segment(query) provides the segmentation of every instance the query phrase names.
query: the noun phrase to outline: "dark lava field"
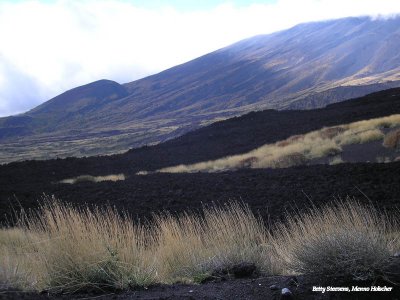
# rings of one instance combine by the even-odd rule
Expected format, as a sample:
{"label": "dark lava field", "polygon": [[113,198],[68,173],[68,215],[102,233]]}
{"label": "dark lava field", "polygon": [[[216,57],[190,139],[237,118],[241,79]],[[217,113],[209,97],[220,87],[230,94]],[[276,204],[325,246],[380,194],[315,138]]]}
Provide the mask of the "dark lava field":
{"label": "dark lava field", "polygon": [[[341,103],[330,105],[325,108],[306,111],[278,111],[270,110],[252,113],[210,125],[159,145],[144,147],[118,155],[98,157],[60,159],[44,161],[26,161],[0,166],[0,215],[3,222],[8,219],[12,210],[21,206],[25,208],[36,207],[43,194],[54,195],[61,200],[77,204],[103,205],[109,204],[128,211],[132,216],[143,218],[161,210],[178,211],[200,208],[202,204],[213,202],[222,203],[231,200],[245,201],[251,208],[265,218],[280,218],[286,210],[295,207],[300,209],[310,203],[319,204],[326,203],[338,198],[353,197],[361,201],[371,201],[382,207],[391,208],[400,203],[400,163],[379,164],[371,163],[342,164],[334,166],[325,165],[307,166],[283,169],[248,169],[232,172],[210,174],[204,173],[182,174],[155,174],[143,176],[134,175],[141,170],[153,170],[183,163],[190,163],[213,159],[245,152],[265,144],[281,140],[296,134],[301,134],[327,126],[331,126],[400,113],[400,89],[391,89]],[[86,174],[97,176],[124,173],[127,180],[115,182],[83,182],[72,185],[56,183],[60,180]]]}
{"label": "dark lava field", "polygon": [[230,200],[238,200],[249,204],[251,208],[266,220],[270,217],[274,219],[283,217],[285,211],[294,208],[302,208],[311,204],[324,204],[339,198],[344,199],[348,196],[353,197],[363,202],[371,201],[380,207],[391,209],[400,203],[400,162],[385,164],[343,164],[332,166],[327,165],[307,166],[284,169],[251,169],[225,173],[163,174],[155,174],[144,176],[130,176],[125,181],[111,182],[83,182],[72,185],[68,184],[61,184],[43,183],[33,178],[31,182],[17,182],[2,189],[2,214],[10,212],[11,206],[21,205],[25,208],[35,207],[44,193],[75,204],[103,205],[108,204],[127,211],[136,218],[150,217],[153,212],[167,210],[173,212],[177,212],[188,209],[199,209],[204,204],[215,202],[221,204]]}

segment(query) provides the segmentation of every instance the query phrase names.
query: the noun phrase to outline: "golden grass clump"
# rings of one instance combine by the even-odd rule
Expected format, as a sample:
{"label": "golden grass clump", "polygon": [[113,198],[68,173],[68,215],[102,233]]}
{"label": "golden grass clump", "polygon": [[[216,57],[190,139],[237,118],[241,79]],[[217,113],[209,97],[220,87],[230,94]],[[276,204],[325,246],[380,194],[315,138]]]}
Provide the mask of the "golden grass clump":
{"label": "golden grass clump", "polygon": [[361,131],[366,129],[379,128],[392,128],[400,125],[400,116],[399,114],[396,114],[385,117],[377,118],[366,120],[355,122],[348,124],[348,128],[355,130]]}
{"label": "golden grass clump", "polygon": [[399,220],[380,213],[372,207],[362,205],[353,201],[341,202],[321,208],[312,208],[307,213],[289,215],[285,223],[277,223],[268,230],[262,221],[253,214],[246,204],[233,203],[220,207],[215,206],[205,207],[201,214],[185,213],[175,216],[166,213],[155,216],[154,221],[145,225],[135,224],[128,216],[110,208],[99,209],[77,208],[61,203],[53,198],[47,200],[37,213],[21,219],[18,228],[0,230],[0,285],[32,290],[70,293],[90,289],[106,290],[126,289],[158,283],[199,282],[220,270],[229,270],[241,263],[253,263],[260,273],[269,275],[298,273],[361,279],[374,279],[379,275],[384,276],[392,255],[400,250],[400,231]]}
{"label": "golden grass clump", "polygon": [[275,239],[276,252],[281,254],[282,262],[287,267],[288,271],[304,274],[310,274],[329,277],[337,277],[355,280],[373,280],[385,274],[385,269],[390,263],[391,256],[400,249],[400,231],[398,219],[392,218],[380,213],[372,206],[365,206],[353,201],[349,202],[340,202],[321,208],[315,208],[306,213],[288,216],[287,222],[278,224],[275,229],[275,233],[279,238]]}
{"label": "golden grass clump", "polygon": [[342,134],[336,137],[335,138],[335,142],[341,145],[341,146],[353,144],[362,144],[373,141],[381,139],[383,139],[384,135],[380,129],[369,129],[361,131],[353,129],[349,129]]}
{"label": "golden grass clump", "polygon": [[88,210],[81,211],[68,207],[57,205],[46,208],[44,219],[44,224],[33,223],[30,227],[39,225],[37,231],[43,230],[52,240],[45,252],[46,256],[45,268],[46,284],[53,288],[60,287],[64,290],[77,290],[83,287],[92,286],[96,287],[118,289],[146,285],[154,282],[154,269],[149,251],[145,251],[146,239],[151,239],[151,235],[146,232],[146,236],[143,228],[139,226],[134,227],[132,223],[119,216],[117,212],[110,209],[92,212]]}
{"label": "golden grass clump", "polygon": [[396,129],[389,132],[385,135],[383,142],[383,146],[390,148],[396,149],[400,148],[400,129]]}
{"label": "golden grass clump", "polygon": [[123,174],[111,174],[113,175],[102,176],[82,175],[78,176],[74,178],[70,178],[62,180],[58,183],[73,184],[74,184],[82,182],[95,182],[93,183],[108,181],[116,182],[117,181],[125,180],[125,175]]}
{"label": "golden grass clump", "polygon": [[339,154],[338,156],[334,156],[331,160],[330,158],[329,164],[331,165],[335,165],[339,164],[344,163],[344,162],[341,156]]}
{"label": "golden grass clump", "polygon": [[302,153],[294,152],[294,153],[279,157],[279,158],[273,161],[272,167],[277,168],[283,168],[293,166],[301,165],[307,162],[306,156]]}
{"label": "golden grass clump", "polygon": [[89,288],[104,290],[111,289],[126,289],[138,286],[146,286],[156,283],[170,283],[178,281],[196,282],[211,274],[215,268],[224,268],[240,262],[255,263],[261,272],[273,272],[269,258],[264,251],[267,234],[262,222],[254,216],[246,205],[233,204],[222,208],[210,207],[203,210],[204,217],[186,213],[177,218],[166,214],[155,216],[154,223],[145,225],[135,224],[129,217],[110,208],[101,209],[75,208],[67,204],[62,204],[53,198],[46,200],[37,214],[22,218],[18,228],[0,230],[0,247],[2,256],[0,278],[2,283],[25,288],[55,292],[73,292]]}
{"label": "golden grass clump", "polygon": [[227,269],[243,262],[255,264],[261,273],[276,274],[280,269],[274,262],[271,255],[267,253],[268,249],[267,233],[262,221],[254,216],[247,205],[233,203],[220,209],[214,206],[204,209],[202,217],[191,214],[184,214],[177,218],[169,216],[159,216],[156,223],[159,240],[159,251],[158,256],[163,265],[159,267],[162,278],[167,278],[169,282],[184,281],[188,282],[199,281],[205,277],[210,276],[214,270]]}
{"label": "golden grass clump", "polygon": [[24,222],[24,226],[18,229],[21,234],[31,234],[33,238],[29,239],[22,243],[7,243],[8,248],[18,253],[18,258],[28,262],[24,267],[27,274],[31,274],[34,287],[39,290],[44,289],[55,291],[73,292],[81,289],[90,287],[102,289],[117,289],[140,285],[147,285],[155,282],[154,261],[151,250],[145,247],[152,238],[151,232],[146,231],[143,226],[134,226],[128,217],[119,215],[114,209],[109,208],[101,210],[78,209],[66,204],[62,204],[54,199],[44,203],[37,216],[32,216]]}
{"label": "golden grass clump", "polygon": [[32,263],[32,257],[29,257],[28,252],[37,252],[38,250],[34,242],[40,237],[37,234],[16,228],[0,229],[0,287],[6,288],[11,287],[23,289],[33,289],[33,286],[36,279],[33,277],[31,272],[26,272],[35,266]]}

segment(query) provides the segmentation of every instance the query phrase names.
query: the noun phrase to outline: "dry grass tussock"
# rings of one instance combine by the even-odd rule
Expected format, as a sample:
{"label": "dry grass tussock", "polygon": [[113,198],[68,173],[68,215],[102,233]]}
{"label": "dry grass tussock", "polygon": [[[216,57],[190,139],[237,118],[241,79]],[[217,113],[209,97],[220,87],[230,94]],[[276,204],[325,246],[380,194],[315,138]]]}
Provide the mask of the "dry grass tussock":
{"label": "dry grass tussock", "polygon": [[[324,157],[332,157],[337,155],[342,152],[342,147],[351,144],[361,144],[385,138],[381,129],[395,127],[400,125],[400,115],[393,115],[391,116],[368,120],[332,127],[325,128],[302,135],[296,135],[288,138],[288,139],[271,144],[267,144],[260,147],[247,153],[189,165],[181,165],[169,167],[158,170],[158,172],[174,173],[203,171],[206,172],[215,172],[243,168],[280,168],[301,165],[313,159]],[[143,175],[148,174],[144,171],[137,173]]]}
{"label": "dry grass tussock", "polygon": [[25,289],[73,292],[88,288],[107,289],[127,289],[139,286],[147,286],[155,283],[198,282],[210,275],[216,270],[227,269],[241,262],[253,263],[263,274],[286,274],[297,273],[329,275],[345,275],[355,278],[371,278],[383,273],[391,255],[400,249],[400,225],[372,208],[363,206],[355,202],[346,202],[318,209],[314,208],[307,213],[289,216],[286,223],[277,223],[269,232],[261,220],[255,217],[246,205],[234,203],[221,207],[212,206],[204,209],[202,216],[190,213],[174,216],[166,214],[156,216],[154,223],[145,225],[134,224],[127,215],[117,213],[114,209],[78,209],[52,199],[44,204],[36,215],[22,219],[19,228],[0,230],[0,283],[7,286],[15,286]]}
{"label": "dry grass tussock", "polygon": [[[146,249],[145,244],[152,239],[151,233],[142,226],[134,226],[128,217],[119,215],[114,209],[78,209],[60,203],[54,199],[47,199],[37,215],[21,219],[21,226],[17,229],[2,230],[4,242],[1,250],[7,258],[7,253],[14,253],[11,259],[17,263],[12,269],[17,271],[14,277],[23,278],[28,275],[26,282],[19,281],[19,285],[26,288],[60,290],[72,292],[83,287],[122,288],[127,288],[131,285],[147,285],[152,283],[154,279],[154,260],[150,249]],[[16,240],[16,242],[7,242],[7,239]],[[6,278],[11,276],[7,274]]]}
{"label": "dry grass tussock", "polygon": [[400,129],[396,129],[387,133],[384,138],[383,145],[388,148],[399,149],[400,147]]}
{"label": "dry grass tussock", "polygon": [[204,278],[210,276],[214,270],[226,270],[237,264],[245,262],[255,264],[260,272],[274,274],[282,271],[269,252],[268,234],[262,221],[254,216],[247,206],[235,202],[222,208],[213,207],[205,208],[203,217],[191,214],[184,214],[177,218],[167,215],[157,217],[156,224],[159,244],[157,257],[161,263],[159,276],[169,283],[178,281],[200,281]]}
{"label": "dry grass tussock", "polygon": [[282,264],[286,266],[288,270],[298,273],[332,277],[343,277],[347,279],[362,280],[373,280],[381,276],[385,276],[385,268],[392,263],[392,257],[400,248],[400,227],[398,215],[390,217],[381,213],[371,206],[364,206],[357,202],[339,202],[319,209],[315,208],[304,214],[297,214],[289,216],[286,223],[277,224],[274,231],[277,238],[273,244],[276,248],[276,253],[281,253]]}
{"label": "dry grass tussock", "polygon": [[58,183],[73,184],[83,182],[95,182],[93,183],[108,181],[116,182],[117,181],[125,180],[125,175],[123,174],[111,174],[113,175],[102,176],[82,175],[72,178],[62,180]]}
{"label": "dry grass tussock", "polygon": [[341,157],[342,156],[335,156],[331,158],[329,162],[330,165],[335,165],[340,164],[344,162]]}

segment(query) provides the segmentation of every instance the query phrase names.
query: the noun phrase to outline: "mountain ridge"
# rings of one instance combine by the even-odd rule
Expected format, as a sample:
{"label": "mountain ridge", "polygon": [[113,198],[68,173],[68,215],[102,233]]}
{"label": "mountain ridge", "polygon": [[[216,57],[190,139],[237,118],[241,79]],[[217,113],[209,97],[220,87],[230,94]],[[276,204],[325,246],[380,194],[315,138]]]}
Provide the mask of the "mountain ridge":
{"label": "mountain ridge", "polygon": [[[143,145],[161,142],[214,121],[261,109],[311,109],[387,88],[400,86],[400,55],[397,50],[400,46],[400,17],[384,20],[359,17],[301,24],[286,30],[247,39],[148,77],[120,85],[111,81],[97,81],[98,86],[88,94],[85,89],[94,83],[65,92],[23,115],[0,119],[0,142],[10,149],[6,154],[12,160],[28,157],[40,157],[39,152],[33,153],[39,143],[55,141],[48,145],[52,150],[46,152],[49,157],[74,155],[78,156],[114,153]],[[25,149],[19,147],[16,158],[12,158],[16,146],[12,143],[16,139],[22,140]],[[58,104],[69,102],[71,107],[63,107],[62,113],[56,109]],[[69,141],[62,151],[58,150],[65,140]],[[69,95],[69,101],[59,101]],[[100,137],[97,143],[91,140],[95,137]],[[109,102],[113,93],[117,95]],[[73,94],[78,90],[78,96]]]}

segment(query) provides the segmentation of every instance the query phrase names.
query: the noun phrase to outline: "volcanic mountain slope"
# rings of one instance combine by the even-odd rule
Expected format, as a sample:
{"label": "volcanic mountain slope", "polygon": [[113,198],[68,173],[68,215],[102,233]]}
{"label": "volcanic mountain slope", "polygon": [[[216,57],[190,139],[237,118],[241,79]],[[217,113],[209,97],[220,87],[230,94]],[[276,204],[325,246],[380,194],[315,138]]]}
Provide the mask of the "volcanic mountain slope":
{"label": "volcanic mountain slope", "polygon": [[374,20],[364,17],[302,24],[287,30],[248,39],[149,77],[122,85],[111,81],[102,80],[69,91],[22,115],[0,119],[0,138],[3,162],[32,158],[60,157],[113,153],[146,144],[151,144],[171,138],[215,120],[251,111],[269,108],[280,109],[297,109],[322,107],[328,104],[374,91],[400,85],[400,55],[398,51],[400,40],[400,17]]}
{"label": "volcanic mountain slope", "polygon": [[[302,24],[290,29],[272,34],[259,36],[245,40],[182,65],[148,78],[144,81],[136,81],[126,85],[131,92],[139,98],[143,97],[155,105],[149,108],[148,103],[141,114],[151,115],[160,110],[169,115],[175,115],[181,111],[188,113],[198,112],[209,113],[233,110],[238,107],[243,111],[243,106],[271,108],[286,108],[294,101],[298,101],[312,93],[316,93],[339,86],[348,86],[380,82],[400,79],[400,56],[396,49],[400,34],[400,18],[385,20],[372,20],[368,18],[347,18],[339,20]],[[323,106],[336,99],[332,99],[318,106]],[[172,112],[166,108],[175,108]],[[162,99],[158,96],[162,92]]]}
{"label": "volcanic mountain slope", "polygon": [[14,176],[32,178],[41,177],[45,174],[55,173],[55,180],[60,180],[70,176],[74,177],[82,174],[103,175],[114,173],[134,174],[141,170],[155,170],[177,164],[190,164],[248,152],[259,147],[286,139],[294,135],[303,134],[326,127],[335,126],[374,118],[378,118],[396,114],[400,114],[400,87],[370,94],[366,96],[329,105],[325,108],[309,110],[286,110],[282,111],[272,110],[253,112],[240,116],[217,122],[157,145],[140,147],[131,150],[126,153],[110,156],[60,159],[45,161],[36,161],[17,162],[6,165],[0,167],[0,173],[5,176],[0,178],[7,181]]}
{"label": "volcanic mountain slope", "polygon": [[[43,133],[57,131],[67,131],[76,128],[72,133],[78,133],[80,130],[90,126],[91,119],[86,119],[87,115],[92,114],[99,110],[106,104],[116,99],[129,95],[124,87],[115,82],[107,80],[101,80],[68,91],[36,107],[25,114],[1,119],[1,123],[3,127],[0,132],[0,138],[4,139],[10,136],[18,135],[23,136],[38,133]],[[71,125],[66,129],[64,128],[65,124]],[[13,129],[18,131],[6,130],[8,129]]]}
{"label": "volcanic mountain slope", "polygon": [[[173,166],[157,170],[157,172],[176,173],[215,172],[231,171],[246,168],[286,168],[299,165],[320,164],[326,163],[335,164],[346,162],[388,162],[400,160],[400,114],[390,115],[390,116],[365,120],[331,127],[327,127],[301,135],[295,135],[275,143],[264,145],[246,153],[221,158],[216,160],[206,161],[194,164]],[[147,175],[148,171],[140,171],[138,175]]]}

